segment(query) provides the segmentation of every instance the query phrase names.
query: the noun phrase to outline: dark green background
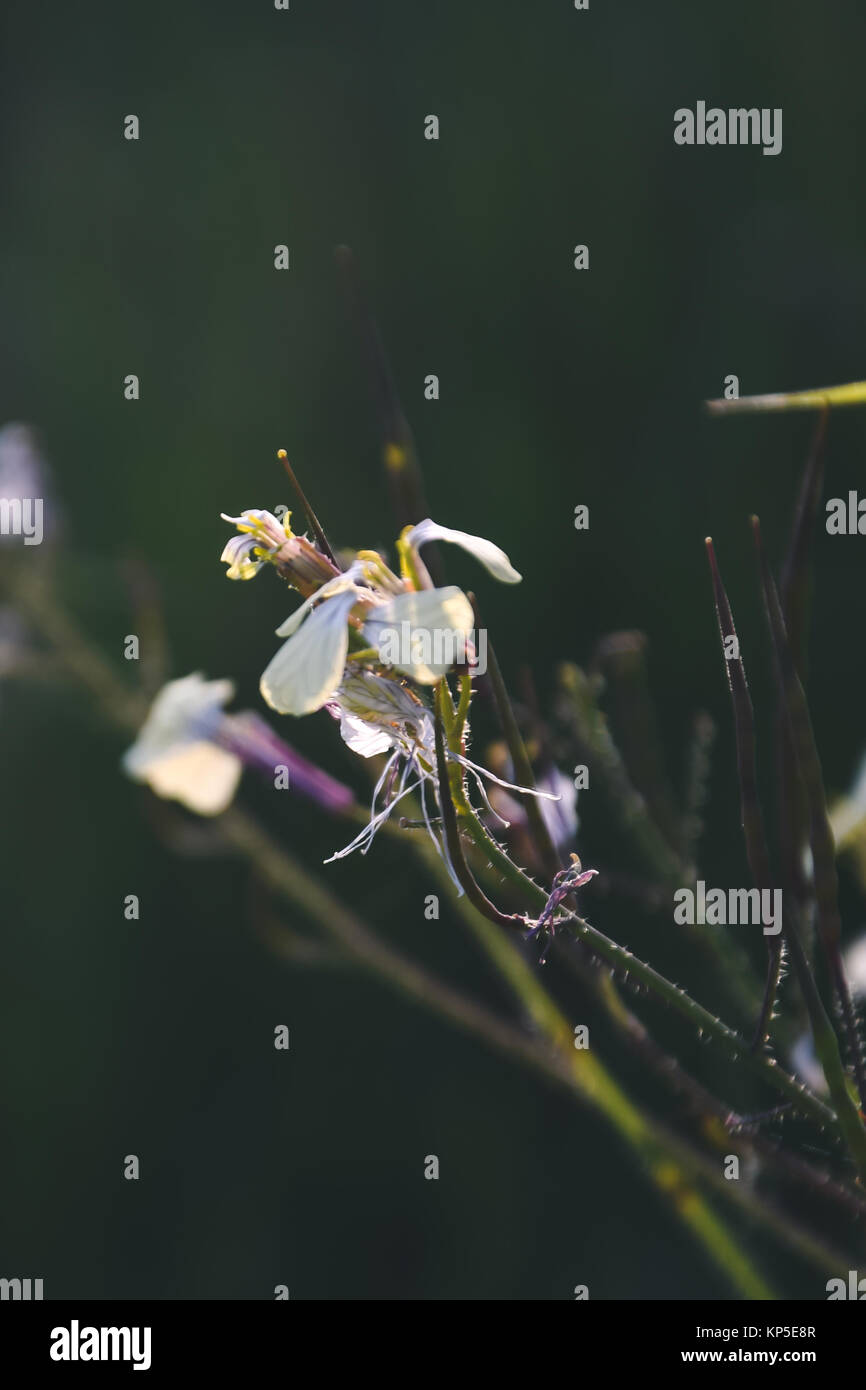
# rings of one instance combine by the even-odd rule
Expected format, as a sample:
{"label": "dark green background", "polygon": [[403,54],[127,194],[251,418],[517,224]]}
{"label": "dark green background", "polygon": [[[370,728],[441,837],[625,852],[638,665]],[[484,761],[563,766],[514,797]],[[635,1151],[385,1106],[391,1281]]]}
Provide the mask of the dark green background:
{"label": "dark green background", "polygon": [[[376,417],[333,267],[333,246],[348,242],[359,257],[424,462],[434,517],[501,542],[526,578],[519,590],[500,588],[456,555],[453,576],[478,588],[507,673],[529,659],[545,694],[558,659],[586,660],[605,631],[638,626],[651,637],[653,683],[675,772],[691,712],[708,707],[721,721],[706,864],[743,882],[727,707],[701,540],[714,532],[767,729],[763,637],[745,519],[757,510],[778,555],[811,425],[805,417],[710,422],[699,407],[735,371],[745,392],[821,385],[864,376],[866,186],[862,177],[866,16],[860,4],[726,3],[517,3],[293,0],[288,14],[259,3],[9,5],[3,17],[0,303],[0,417],[38,424],[54,469],[71,553],[60,565],[67,602],[118,665],[131,614],[116,565],[128,551],[147,557],[164,595],[176,676],[197,669],[238,679],[242,703],[260,707],[256,684],[288,606],[274,582],[229,586],[217,558],[227,534],[218,512],[291,501],[273,454],[285,445],[338,543],[387,547],[394,530],[379,470]],[[227,861],[169,856],[117,766],[123,743],[67,688],[3,689],[3,1099],[2,1274],[45,1278],[47,1297],[268,1298],[281,1282],[298,1298],[568,1298],[579,1281],[597,1298],[729,1297],[730,1289],[687,1239],[600,1121],[356,974],[285,969],[255,942],[247,872]],[[814,714],[830,787],[845,786],[862,743],[863,540],[820,537],[811,666]],[[425,881],[384,842],[372,856],[323,871],[391,940],[505,1005],[455,921],[424,922]],[[784,108],[784,152],[675,147],[673,110],[696,102]],[[280,805],[269,822],[315,865],[344,833],[304,807]],[[865,415],[832,420],[830,492],[862,484]],[[324,714],[288,736],[361,788]],[[786,1291],[820,1297],[816,1280],[754,1239],[751,1248]],[[631,930],[628,910],[607,900],[593,920],[653,955],[659,927]],[[121,902],[130,891],[142,897],[141,925],[123,922]],[[290,1024],[291,1054],[273,1053],[272,1028]],[[141,1156],[141,1182],[122,1181],[122,1156]],[[421,1180],[423,1155],[440,1155],[440,1183]],[[141,402],[122,400],[126,373],[141,375]],[[273,271],[273,246],[291,246],[291,272]],[[576,242],[590,245],[590,273],[571,268]],[[441,401],[423,401],[425,373],[441,376]],[[573,531],[577,502],[591,507],[591,531]],[[140,142],[121,138],[128,112],[141,117]],[[428,112],[442,121],[438,144],[421,136]]]}

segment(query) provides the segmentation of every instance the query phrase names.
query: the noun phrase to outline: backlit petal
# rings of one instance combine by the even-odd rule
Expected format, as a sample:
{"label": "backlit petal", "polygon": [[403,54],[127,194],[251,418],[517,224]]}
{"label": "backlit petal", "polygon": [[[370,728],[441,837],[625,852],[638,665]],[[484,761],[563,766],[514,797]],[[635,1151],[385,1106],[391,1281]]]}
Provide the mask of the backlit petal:
{"label": "backlit petal", "polygon": [[457,545],[472,554],[496,579],[506,583],[516,583],[521,581],[521,575],[513,568],[508,557],[503,550],[487,539],[458,530],[441,526],[427,518],[407,532],[405,540],[416,549],[431,541],[439,541]]}
{"label": "backlit petal", "polygon": [[357,600],[354,584],[349,591],[336,594],[316,608],[309,617],[288,639],[276,654],[261,677],[260,690],[267,703],[278,712],[300,716],[321,708],[338,687],[345,668],[348,645],[347,616]]}
{"label": "backlit petal", "polygon": [[405,593],[378,606],[364,625],[364,636],[380,653],[383,661],[423,684],[433,684],[456,663],[464,663],[467,658],[466,638],[471,631],[474,619],[471,605],[463,591],[453,585],[446,588]]}

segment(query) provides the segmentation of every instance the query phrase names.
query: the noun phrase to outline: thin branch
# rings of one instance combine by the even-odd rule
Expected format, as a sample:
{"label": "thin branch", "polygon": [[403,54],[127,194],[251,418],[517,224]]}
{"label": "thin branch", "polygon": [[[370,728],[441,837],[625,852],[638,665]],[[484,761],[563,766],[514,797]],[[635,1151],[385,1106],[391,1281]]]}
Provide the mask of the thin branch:
{"label": "thin branch", "polygon": [[[734,714],[742,825],[748,862],[753,882],[761,893],[772,892],[772,874],[763,816],[758,793],[753,708],[729,600],[721,578],[711,538],[705,541],[711,573],[716,611],[727,678]],[[762,1047],[768,1036],[782,968],[782,935],[767,938],[768,963],[764,997],[753,1041],[753,1048]],[[733,643],[732,650],[728,651],[728,643]]]}
{"label": "thin branch", "polygon": [[[805,679],[812,541],[822,490],[829,409],[825,407],[818,419],[804,469],[794,514],[788,549],[782,570],[779,590],[782,612],[797,673],[805,686]],[[808,842],[808,814],[804,790],[780,694],[777,725],[776,748],[778,784],[777,812],[782,870],[792,909],[796,913],[798,930],[812,926],[809,912],[810,886],[803,864],[803,851]],[[804,948],[810,956],[811,934],[804,935]]]}

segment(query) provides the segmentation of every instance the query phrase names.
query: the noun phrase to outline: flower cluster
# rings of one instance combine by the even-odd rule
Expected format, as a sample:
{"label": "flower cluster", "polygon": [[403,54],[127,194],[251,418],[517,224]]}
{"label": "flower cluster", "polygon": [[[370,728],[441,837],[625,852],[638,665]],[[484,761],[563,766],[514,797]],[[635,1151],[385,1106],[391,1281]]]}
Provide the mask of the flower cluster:
{"label": "flower cluster", "polygon": [[[399,573],[395,573],[378,552],[362,549],[342,571],[306,538],[294,536],[287,517],[282,523],[268,511],[248,510],[235,517],[223,516],[239,530],[222,551],[230,579],[250,579],[269,563],[304,599],[276,633],[286,640],[263,672],[259,686],[266,703],[279,713],[300,716],[323,708],[339,721],[341,735],[348,746],[364,758],[385,754],[386,760],[374,792],[369,823],[335,858],[369,847],[379,828],[399,803],[416,792],[429,834],[455,877],[445,844],[433,827],[439,816],[439,787],[432,712],[422,697],[423,688],[435,685],[449,672],[454,660],[429,638],[433,633],[457,633],[470,651],[474,617],[467,594],[455,586],[434,587],[421,556],[422,547],[434,541],[457,545],[472,554],[497,580],[514,585],[522,579],[504,552],[489,540],[425,520],[404,530],[397,542]],[[473,778],[490,810],[482,779],[516,791],[522,790],[468,759],[462,730],[458,747],[449,747],[445,756]],[[408,638],[396,654],[384,639],[398,629]],[[556,800],[550,792],[537,795]]]}
{"label": "flower cluster", "polygon": [[[469,552],[499,581],[513,585],[522,579],[504,552],[489,540],[425,520],[404,530],[397,542],[398,572],[376,551],[360,550],[341,568],[322,535],[318,544],[293,532],[289,513],[283,520],[267,510],[252,509],[224,518],[238,529],[221,554],[231,580],[249,580],[269,565],[302,599],[276,633],[285,640],[260,677],[260,690],[267,704],[279,714],[301,716],[323,709],[338,722],[344,743],[361,758],[383,757],[366,824],[332,860],[357,850],[366,853],[382,825],[407,798],[415,796],[420,816],[459,893],[463,891],[444,833],[435,716],[425,694],[460,664],[462,698],[442,754],[459,790],[470,778],[487,812],[507,827],[503,805],[526,817],[522,806],[502,793],[523,792],[541,798],[557,843],[574,831],[574,793],[566,778],[532,790],[518,786],[468,757],[470,682],[475,660],[472,605],[461,588],[434,586],[420,552],[430,542],[453,544]],[[292,786],[334,814],[355,814],[352,791],[300,757],[254,713],[226,714],[225,707],[235,691],[230,681],[208,681],[196,673],[167,684],[156,698],[136,741],[123,758],[127,774],[202,815],[218,814],[230,803],[245,765],[269,774],[285,763]],[[453,644],[429,640],[444,633],[458,638],[462,658],[455,664]],[[485,783],[493,786],[499,804],[492,804]],[[388,641],[398,631],[403,641]]]}

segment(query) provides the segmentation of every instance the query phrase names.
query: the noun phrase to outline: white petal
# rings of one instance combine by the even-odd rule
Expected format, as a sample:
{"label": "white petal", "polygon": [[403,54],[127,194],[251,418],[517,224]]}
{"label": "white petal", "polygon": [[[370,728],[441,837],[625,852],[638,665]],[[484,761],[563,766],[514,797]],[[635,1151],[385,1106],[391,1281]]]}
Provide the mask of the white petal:
{"label": "white petal", "polygon": [[253,560],[249,558],[254,547],[260,543],[249,537],[237,535],[231,538],[227,543],[221,555],[221,561],[230,565],[226,576],[232,580],[245,580],[253,577],[261,569],[265,562],[261,560]]}
{"label": "white petal", "polygon": [[200,673],[168,682],[157,695],[136,740],[123,756],[123,767],[128,774],[138,780],[146,780],[152,763],[206,736],[221,723],[223,706],[234,696],[234,684],[228,680],[206,681]]}
{"label": "white petal", "polygon": [[353,585],[350,591],[338,594],[320,605],[294,634],[290,636],[269,664],[261,678],[260,690],[267,703],[280,713],[302,715],[319,709],[337,689],[345,668],[348,645],[347,616],[357,600]]}
{"label": "white petal", "polygon": [[252,529],[257,530],[261,528],[279,534],[281,538],[286,534],[284,524],[272,513],[264,509],[246,509],[238,516],[233,516],[223,513],[219,514],[222,519],[248,531]]}
{"label": "white petal", "polygon": [[[453,585],[445,588],[406,593],[377,606],[372,617],[364,625],[364,635],[380,652],[384,662],[406,673],[421,684],[433,684],[455,664],[466,661],[466,636],[471,632],[474,619],[472,607],[462,590]],[[410,625],[404,630],[403,623]]]}
{"label": "white petal", "polygon": [[356,574],[352,572],[357,568],[353,566],[350,570],[327,581],[312,595],[305,600],[276,630],[276,636],[289,637],[297,630],[303,620],[318,601],[352,589],[359,596],[369,593],[369,590],[361,590],[355,583]]}
{"label": "white petal", "polygon": [[345,711],[341,711],[340,720],[340,733],[343,740],[352,751],[365,758],[388,751],[392,745],[392,738],[386,731],[382,730],[358,717]]}
{"label": "white petal", "polygon": [[240,759],[211,743],[199,742],[191,744],[154,762],[149,766],[145,780],[159,796],[179,801],[200,815],[217,815],[226,809],[234,795],[243,769]]}
{"label": "white petal", "polygon": [[408,543],[418,549],[428,542],[437,540],[457,545],[474,555],[495,578],[505,583],[519,583],[522,577],[513,567],[504,551],[489,540],[462,531],[440,526],[428,518],[411,529],[406,536]]}

